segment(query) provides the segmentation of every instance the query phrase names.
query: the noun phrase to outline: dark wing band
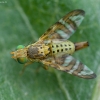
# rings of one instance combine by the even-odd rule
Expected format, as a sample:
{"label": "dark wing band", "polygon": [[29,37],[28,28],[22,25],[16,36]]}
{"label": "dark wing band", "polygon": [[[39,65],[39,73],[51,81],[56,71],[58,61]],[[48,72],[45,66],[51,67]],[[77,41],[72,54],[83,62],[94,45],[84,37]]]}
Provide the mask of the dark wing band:
{"label": "dark wing band", "polygon": [[62,18],[47,30],[47,31],[39,38],[43,40],[50,39],[66,39],[67,40],[76,30],[84,18],[85,12],[82,10],[75,10],[69,13],[65,16]]}

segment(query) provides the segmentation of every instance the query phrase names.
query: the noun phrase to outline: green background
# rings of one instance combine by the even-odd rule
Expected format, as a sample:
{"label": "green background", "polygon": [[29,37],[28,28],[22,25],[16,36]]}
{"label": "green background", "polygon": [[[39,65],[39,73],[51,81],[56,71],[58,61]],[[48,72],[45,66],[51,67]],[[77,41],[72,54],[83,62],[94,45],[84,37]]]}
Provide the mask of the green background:
{"label": "green background", "polygon": [[[100,100],[100,45],[100,0],[25,0],[0,0],[0,55],[0,100]],[[23,66],[12,59],[11,56],[10,52],[15,50],[16,46],[20,44],[27,46],[31,43],[33,43],[38,40],[38,39],[46,30],[63,16],[69,12],[76,9],[83,9],[86,13],[84,21],[82,23],[76,32],[71,38],[73,42],[87,41],[91,44],[88,48],[81,50],[77,52],[73,55],[75,58],[80,60],[85,64],[97,74],[97,78],[92,80],[88,80],[76,77],[60,71],[51,68],[47,71],[42,68],[44,66],[40,63],[36,63],[36,62],[28,66],[22,76],[20,74],[21,71]],[[38,70],[39,66],[41,66],[42,67]],[[1,2],[6,2],[4,3]]]}

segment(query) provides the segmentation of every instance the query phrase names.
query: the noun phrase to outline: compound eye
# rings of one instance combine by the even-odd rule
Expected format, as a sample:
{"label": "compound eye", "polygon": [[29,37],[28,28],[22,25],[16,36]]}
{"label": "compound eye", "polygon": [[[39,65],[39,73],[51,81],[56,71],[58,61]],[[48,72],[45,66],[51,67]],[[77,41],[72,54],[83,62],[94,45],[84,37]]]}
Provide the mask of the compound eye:
{"label": "compound eye", "polygon": [[[19,57],[21,58],[17,58],[17,60],[20,64],[24,64],[28,61],[27,57]],[[26,47],[22,45],[18,45],[16,48],[17,50],[22,49],[24,49]]]}
{"label": "compound eye", "polygon": [[27,57],[19,57],[21,58],[17,58],[17,60],[20,64],[24,64],[28,61]]}
{"label": "compound eye", "polygon": [[23,45],[18,45],[16,48],[17,50],[25,48],[25,46]]}

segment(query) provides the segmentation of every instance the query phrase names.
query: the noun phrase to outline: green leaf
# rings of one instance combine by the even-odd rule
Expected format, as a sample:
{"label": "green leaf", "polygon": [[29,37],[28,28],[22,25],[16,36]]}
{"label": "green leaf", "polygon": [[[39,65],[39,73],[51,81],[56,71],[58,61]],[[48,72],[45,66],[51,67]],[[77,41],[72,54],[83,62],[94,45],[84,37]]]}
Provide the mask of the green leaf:
{"label": "green leaf", "polygon": [[[30,0],[26,1],[20,0],[8,0],[4,3],[0,2],[0,57],[0,91],[0,100],[99,100],[100,96],[99,90],[100,78],[100,64],[99,66],[100,60],[100,45],[99,47],[100,41],[100,7],[100,0],[86,0],[88,1],[82,0]],[[38,40],[39,37],[53,24],[66,14],[71,11],[77,9],[81,9],[85,10],[86,14],[85,18],[83,22],[75,34],[72,36],[71,40],[74,42],[84,41],[88,40],[90,44],[89,48],[84,49],[77,52],[73,55],[75,58],[80,60],[96,73],[98,77],[97,78],[92,80],[88,80],[80,78],[77,77],[51,68],[47,71],[42,68],[40,68],[44,66],[40,63],[36,63],[36,62],[28,66],[22,76],[20,74],[20,70],[21,72],[23,66],[12,59],[11,56],[10,52],[15,50],[15,48],[19,45],[24,45],[26,46]]]}

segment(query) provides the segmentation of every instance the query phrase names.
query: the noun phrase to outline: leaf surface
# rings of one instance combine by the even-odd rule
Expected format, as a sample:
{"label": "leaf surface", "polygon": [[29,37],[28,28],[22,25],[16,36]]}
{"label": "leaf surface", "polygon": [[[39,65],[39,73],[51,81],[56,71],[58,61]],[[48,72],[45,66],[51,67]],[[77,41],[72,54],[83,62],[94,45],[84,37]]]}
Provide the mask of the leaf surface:
{"label": "leaf surface", "polygon": [[[26,1],[20,0],[9,0],[5,3],[0,3],[0,59],[1,57],[0,64],[0,100],[99,100],[100,96],[99,90],[100,78],[99,79],[100,73],[100,63],[100,37],[100,11],[99,7],[100,2],[99,0],[93,1],[95,0],[87,0],[89,1],[81,0],[80,1],[74,0],[53,0],[49,1],[43,0],[30,0]],[[86,41],[87,40],[90,44],[89,48],[87,48],[77,52],[73,55],[75,58],[80,60],[96,73],[98,77],[96,79],[90,80],[82,79],[51,68],[47,71],[41,68],[38,69],[39,66],[44,66],[40,63],[34,63],[28,67],[25,71],[22,76],[20,76],[20,72],[22,69],[23,65],[21,65],[12,59],[10,53],[12,51],[17,47],[17,45],[21,44],[26,46],[34,42],[52,25],[62,17],[69,12],[76,9],[83,9],[86,13],[84,20],[77,31],[76,32],[71,38],[70,40],[74,42]]]}

